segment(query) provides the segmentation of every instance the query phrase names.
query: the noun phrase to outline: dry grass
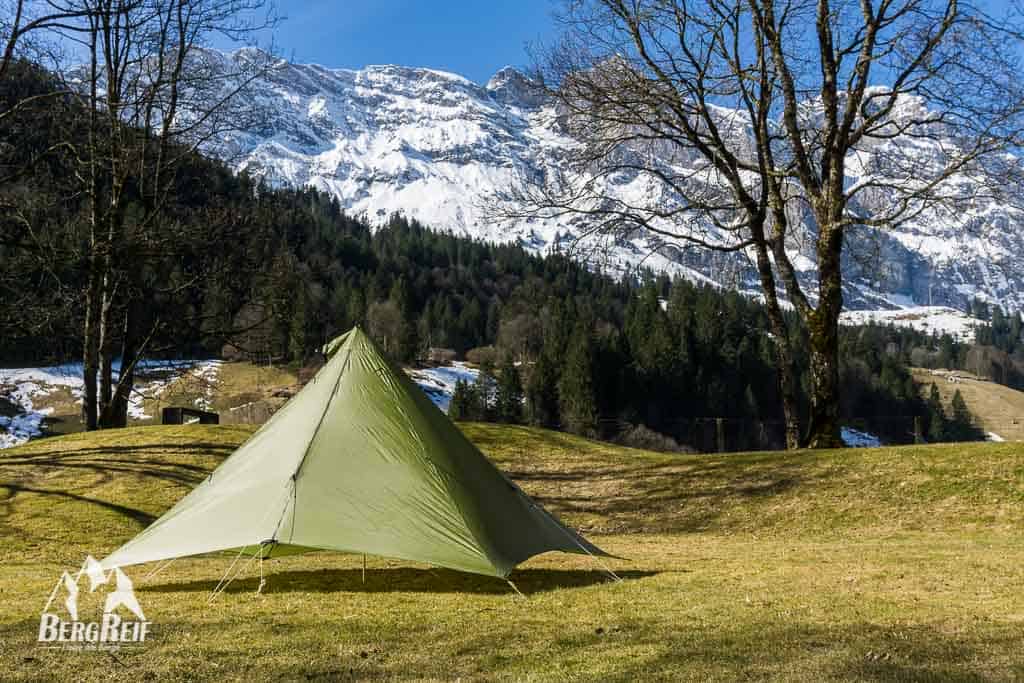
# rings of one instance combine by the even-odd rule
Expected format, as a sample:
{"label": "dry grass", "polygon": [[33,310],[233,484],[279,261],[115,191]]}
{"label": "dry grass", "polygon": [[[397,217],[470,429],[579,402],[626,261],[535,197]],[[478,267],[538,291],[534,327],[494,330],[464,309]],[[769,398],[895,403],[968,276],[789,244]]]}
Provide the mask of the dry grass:
{"label": "dry grass", "polygon": [[0,679],[15,680],[80,678],[254,680],[274,679],[493,680],[1008,680],[1024,677],[1024,542],[1024,455],[1012,444],[953,445],[860,451],[714,456],[663,456],[605,445],[540,430],[464,424],[465,431],[529,492],[600,545],[631,560],[610,563],[625,580],[613,584],[585,557],[550,555],[527,562],[512,578],[529,599],[520,598],[499,580],[373,558],[363,584],[360,558],[324,553],[284,558],[267,565],[268,589],[257,597],[256,568],[250,568],[210,607],[206,603],[229,558],[181,560],[147,583],[143,567],[131,572],[154,633],[143,649],[111,655],[42,650],[34,644],[40,609],[62,568],[76,568],[86,553],[102,555],[133,535],[197,482],[251,432],[248,427],[155,427],[42,440],[0,455],[0,651]]}
{"label": "dry grass", "polygon": [[1024,393],[990,381],[978,379],[968,373],[958,371],[954,373],[960,378],[960,382],[948,382],[946,377],[933,375],[927,369],[913,369],[913,377],[921,387],[923,394],[927,399],[930,385],[934,382],[938,389],[947,414],[951,414],[951,404],[955,392],[959,389],[968,408],[981,427],[987,431],[996,433],[1005,440],[1024,441]]}
{"label": "dry grass", "polygon": [[146,401],[144,405],[146,412],[159,418],[161,408],[167,406],[195,406],[197,400],[209,400],[210,410],[221,413],[223,418],[228,418],[231,408],[254,402],[271,401],[277,407],[285,401],[274,397],[276,393],[296,387],[298,380],[296,372],[284,367],[254,365],[249,362],[226,362],[221,365],[216,377],[212,382],[191,372],[184,373],[169,385],[156,400]]}

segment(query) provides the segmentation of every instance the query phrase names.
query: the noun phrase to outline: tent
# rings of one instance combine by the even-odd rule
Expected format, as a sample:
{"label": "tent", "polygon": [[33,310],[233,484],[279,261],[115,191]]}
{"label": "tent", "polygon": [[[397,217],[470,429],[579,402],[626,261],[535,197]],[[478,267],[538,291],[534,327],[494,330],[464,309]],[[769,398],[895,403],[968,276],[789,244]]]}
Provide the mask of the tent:
{"label": "tent", "polygon": [[264,558],[320,549],[382,556],[506,578],[515,566],[530,557],[548,551],[607,555],[543,509],[497,469],[401,370],[396,370],[362,331],[356,328],[325,346],[328,362],[307,385],[197,487],[140,534],[102,561],[105,568],[225,551]]}

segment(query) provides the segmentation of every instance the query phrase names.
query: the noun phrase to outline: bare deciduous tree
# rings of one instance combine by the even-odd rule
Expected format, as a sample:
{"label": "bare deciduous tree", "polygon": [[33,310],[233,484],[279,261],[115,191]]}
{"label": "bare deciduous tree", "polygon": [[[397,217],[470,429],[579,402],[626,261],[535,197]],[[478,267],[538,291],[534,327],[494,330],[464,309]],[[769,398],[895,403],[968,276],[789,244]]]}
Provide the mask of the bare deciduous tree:
{"label": "bare deciduous tree", "polygon": [[[1013,16],[997,17],[980,6],[952,0],[566,0],[560,18],[565,33],[538,57],[538,79],[553,99],[566,131],[579,143],[560,167],[524,181],[504,196],[503,218],[577,219],[590,234],[620,237],[642,233],[677,244],[748,255],[756,266],[774,337],[789,446],[839,446],[838,320],[843,304],[842,256],[852,231],[884,230],[912,220],[941,220],[983,198],[1012,197],[1019,188],[1020,163],[1012,155],[1021,141],[1024,96],[1018,62],[1021,35]],[[797,414],[798,383],[783,313],[784,298],[796,309],[810,340],[810,418],[802,439]],[[802,226],[812,236],[816,275],[810,286],[794,264],[791,246]],[[648,191],[627,195],[610,189],[621,177]]]}
{"label": "bare deciduous tree", "polygon": [[[70,6],[59,0],[8,0],[0,3],[0,82],[7,76],[12,65],[20,59],[39,62],[43,55],[52,56],[54,46],[51,40],[55,31],[73,27],[85,17],[86,11],[81,7]],[[0,120],[12,114],[17,108],[34,100],[52,97],[59,93],[50,91],[30,96],[24,100],[9,102],[0,111]]]}
{"label": "bare deciduous tree", "polygon": [[[166,209],[177,187],[176,174],[200,147],[221,137],[225,132],[249,125],[260,112],[239,96],[274,63],[269,53],[254,50],[230,57],[208,48],[217,35],[240,41],[276,21],[264,0],[68,0],[67,10],[81,16],[80,22],[61,24],[62,39],[77,43],[87,63],[66,73],[67,91],[73,93],[88,116],[88,140],[76,143],[80,185],[88,200],[88,279],[83,297],[84,417],[86,428],[125,426],[136,365],[161,325],[168,324],[148,303],[161,284],[147,270],[174,241],[188,238],[167,228],[173,223]],[[115,381],[113,369],[115,354],[121,355],[121,368]]]}

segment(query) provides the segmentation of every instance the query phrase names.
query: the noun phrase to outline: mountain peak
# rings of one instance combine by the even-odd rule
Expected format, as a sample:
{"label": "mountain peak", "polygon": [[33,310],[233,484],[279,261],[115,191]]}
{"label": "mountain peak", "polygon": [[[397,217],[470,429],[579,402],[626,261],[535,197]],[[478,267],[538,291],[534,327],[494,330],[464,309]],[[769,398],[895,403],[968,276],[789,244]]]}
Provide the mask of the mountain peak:
{"label": "mountain peak", "polygon": [[545,98],[544,92],[537,82],[515,67],[505,66],[493,75],[484,88],[496,99],[504,105],[526,108],[536,108],[543,105]]}

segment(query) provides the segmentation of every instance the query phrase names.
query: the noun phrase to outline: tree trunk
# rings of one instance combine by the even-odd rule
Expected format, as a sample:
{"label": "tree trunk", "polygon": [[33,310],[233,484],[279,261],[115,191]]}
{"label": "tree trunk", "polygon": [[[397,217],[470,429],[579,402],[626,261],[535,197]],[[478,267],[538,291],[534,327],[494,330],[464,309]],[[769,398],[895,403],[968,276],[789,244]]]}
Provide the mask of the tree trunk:
{"label": "tree trunk", "polygon": [[797,449],[800,445],[800,429],[797,379],[793,363],[787,326],[778,299],[774,275],[764,239],[763,228],[759,228],[756,233],[760,235],[757,246],[757,265],[765,298],[766,308],[774,340],[773,346],[777,368],[777,378],[783,412],[786,445],[787,449]]}
{"label": "tree trunk", "polygon": [[776,358],[780,396],[782,404],[786,444],[786,448],[792,450],[800,447],[799,407],[797,379],[789,346],[788,333],[784,321],[779,325],[773,320],[771,324],[776,338],[774,346]]}
{"label": "tree trunk", "polygon": [[98,428],[102,429],[108,427],[107,420],[110,412],[110,408],[113,391],[113,374],[112,370],[113,352],[113,344],[110,315],[112,303],[108,286],[109,274],[104,274],[101,293],[100,313],[98,323],[98,334],[99,376],[100,381],[98,410],[99,418]]}
{"label": "tree trunk", "polygon": [[85,309],[83,335],[83,380],[84,384],[83,401],[83,420],[86,431],[96,430],[98,426],[98,411],[97,390],[98,368],[98,352],[97,337],[95,333],[97,314],[96,286],[91,276],[85,295]]}
{"label": "tree trunk", "polygon": [[842,230],[834,225],[820,228],[818,251],[819,299],[817,308],[808,316],[807,324],[810,346],[810,412],[806,444],[810,448],[835,448],[844,446],[840,434],[839,409],[840,392],[839,377],[839,317],[842,307],[842,281],[841,266]]}
{"label": "tree trunk", "polygon": [[100,293],[99,344],[100,372],[99,429],[121,426],[109,423],[113,413],[114,384],[113,371],[115,328],[113,318],[119,286],[118,275],[115,271],[115,257],[114,250],[121,236],[123,206],[121,204],[120,193],[112,190],[106,220],[106,232],[102,256],[99,260],[101,289]]}
{"label": "tree trunk", "polygon": [[844,446],[840,436],[839,411],[838,322],[816,321],[810,327],[810,414],[806,444],[810,448],[832,448]]}
{"label": "tree trunk", "polygon": [[782,405],[785,432],[786,448],[792,450],[800,447],[800,428],[797,378],[789,346],[788,333],[784,321],[780,325],[772,320],[773,333],[776,338],[774,346],[776,358],[779,388]]}
{"label": "tree trunk", "polygon": [[98,349],[96,332],[99,301],[99,279],[97,266],[97,239],[100,220],[96,151],[97,81],[96,32],[91,32],[90,54],[91,58],[89,108],[88,150],[91,155],[88,165],[89,226],[90,234],[88,258],[88,275],[84,300],[83,353],[83,420],[86,431],[96,430],[98,426],[97,375],[98,369]]}
{"label": "tree trunk", "polygon": [[108,426],[112,428],[127,427],[129,400],[134,389],[134,380],[136,365],[139,357],[138,316],[134,305],[130,305],[125,315],[125,323],[122,341],[121,368],[120,377],[115,389],[109,409]]}

